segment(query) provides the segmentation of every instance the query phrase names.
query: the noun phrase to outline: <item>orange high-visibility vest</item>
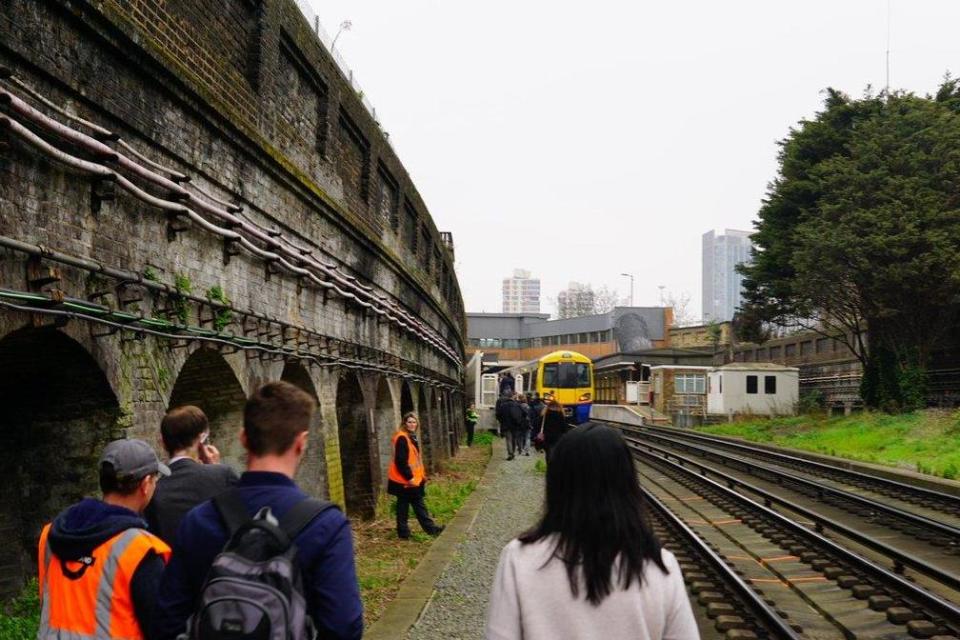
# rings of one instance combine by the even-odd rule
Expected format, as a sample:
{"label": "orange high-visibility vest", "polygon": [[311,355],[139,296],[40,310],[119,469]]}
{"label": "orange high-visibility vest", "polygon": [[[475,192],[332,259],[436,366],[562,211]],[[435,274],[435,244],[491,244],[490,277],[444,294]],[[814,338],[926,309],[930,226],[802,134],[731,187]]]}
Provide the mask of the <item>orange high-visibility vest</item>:
{"label": "orange high-visibility vest", "polygon": [[403,430],[399,430],[394,435],[392,439],[392,450],[396,451],[396,444],[399,438],[405,438],[407,441],[408,457],[408,464],[413,474],[412,479],[408,480],[401,474],[399,469],[396,464],[394,455],[391,461],[388,473],[388,478],[392,481],[402,485],[412,485],[418,487],[422,485],[425,479],[425,474],[419,450],[413,443],[408,433]]}
{"label": "orange high-visibility vest", "polygon": [[81,561],[63,562],[51,552],[48,537],[51,525],[47,524],[42,530],[39,546],[39,584],[41,603],[39,639],[62,640],[94,640],[109,639],[140,640],[143,634],[135,615],[130,586],[135,571],[149,552],[153,551],[167,562],[171,553],[170,547],[160,539],[142,529],[133,528],[120,532],[93,550],[91,556]]}

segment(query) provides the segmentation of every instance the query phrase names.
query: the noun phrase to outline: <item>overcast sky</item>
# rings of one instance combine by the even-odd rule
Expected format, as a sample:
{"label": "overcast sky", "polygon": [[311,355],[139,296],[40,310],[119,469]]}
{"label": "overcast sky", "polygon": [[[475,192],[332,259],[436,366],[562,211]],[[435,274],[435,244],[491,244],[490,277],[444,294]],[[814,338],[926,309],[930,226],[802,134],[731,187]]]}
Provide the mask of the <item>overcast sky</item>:
{"label": "overcast sky", "polygon": [[[636,305],[656,305],[659,285],[675,295],[690,294],[694,315],[700,317],[700,237],[709,228],[750,229],[768,182],[775,176],[777,144],[795,123],[816,113],[828,85],[859,96],[867,86],[884,87],[888,0],[612,1],[526,0],[471,2],[452,0],[309,0],[331,35],[346,18],[353,28],[341,34],[336,46],[352,68],[440,229],[454,232],[457,273],[468,311],[501,311],[501,279],[524,267],[542,279],[544,312],[555,311],[549,299],[573,280],[630,292],[624,272],[636,274]],[[923,94],[934,92],[945,71],[960,72],[960,3],[955,0],[891,0],[891,86]]]}

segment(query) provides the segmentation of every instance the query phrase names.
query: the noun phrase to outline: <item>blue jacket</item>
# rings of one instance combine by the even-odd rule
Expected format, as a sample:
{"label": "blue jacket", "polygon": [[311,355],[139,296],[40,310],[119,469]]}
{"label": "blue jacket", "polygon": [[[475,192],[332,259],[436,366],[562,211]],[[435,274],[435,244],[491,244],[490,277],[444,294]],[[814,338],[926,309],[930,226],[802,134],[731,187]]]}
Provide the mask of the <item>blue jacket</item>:
{"label": "blue jacket", "polygon": [[[354,562],[351,531],[347,519],[339,510],[331,509],[319,515],[295,540],[309,613],[318,630],[318,638],[344,640],[361,638],[363,629],[362,610]],[[184,631],[187,620],[192,613],[208,570],[215,556],[219,554],[227,540],[227,531],[212,502],[207,501],[192,509],[180,523],[173,546],[173,556],[164,573],[160,588],[155,619],[155,638],[171,640]],[[280,518],[294,505],[306,496],[291,479],[279,473],[259,472],[245,472],[237,487],[252,516],[261,506],[270,506],[275,517]]]}

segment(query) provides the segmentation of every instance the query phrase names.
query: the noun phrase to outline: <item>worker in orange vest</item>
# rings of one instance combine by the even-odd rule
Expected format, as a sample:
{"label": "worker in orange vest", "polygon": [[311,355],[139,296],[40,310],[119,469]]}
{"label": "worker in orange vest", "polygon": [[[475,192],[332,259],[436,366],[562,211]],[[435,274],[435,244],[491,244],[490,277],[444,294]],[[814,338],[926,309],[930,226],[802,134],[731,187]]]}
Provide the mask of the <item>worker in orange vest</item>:
{"label": "worker in orange vest", "polygon": [[410,412],[404,415],[400,425],[392,440],[392,446],[394,453],[388,472],[388,493],[397,496],[397,514],[396,519],[398,538],[407,539],[411,536],[408,524],[408,510],[411,505],[422,528],[430,535],[438,536],[444,527],[436,525],[430,516],[424,502],[426,477],[417,436],[420,424],[416,413]]}
{"label": "worker in orange vest", "polygon": [[129,439],[111,442],[105,447],[99,465],[99,479],[103,500],[86,498],[68,508],[42,529],[39,546],[39,584],[41,603],[39,639],[82,638],[137,640],[144,637],[143,629],[149,628],[157,590],[164,567],[170,556],[170,548],[159,538],[147,532],[141,515],[153,496],[158,476],[171,473],[145,441]]}

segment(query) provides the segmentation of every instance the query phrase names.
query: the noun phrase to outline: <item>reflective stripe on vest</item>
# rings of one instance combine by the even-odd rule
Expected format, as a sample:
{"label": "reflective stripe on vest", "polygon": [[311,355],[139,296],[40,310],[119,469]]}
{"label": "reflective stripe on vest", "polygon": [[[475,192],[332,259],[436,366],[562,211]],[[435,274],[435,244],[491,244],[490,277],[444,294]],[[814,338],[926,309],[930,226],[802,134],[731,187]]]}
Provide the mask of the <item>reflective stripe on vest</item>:
{"label": "reflective stripe on vest", "polygon": [[111,538],[92,551],[91,562],[76,570],[79,575],[72,577],[64,573],[60,560],[52,553],[48,540],[50,525],[46,525],[41,536],[41,555],[43,562],[40,569],[41,612],[39,640],[136,640],[143,637],[133,609],[130,581],[139,564],[151,550],[166,560],[170,557],[170,548],[158,538],[141,529],[128,529]]}
{"label": "reflective stripe on vest", "polygon": [[395,461],[395,454],[391,457],[391,461],[388,473],[388,478],[392,481],[402,485],[412,484],[414,486],[421,486],[425,479],[425,474],[419,450],[413,443],[412,440],[407,432],[400,430],[395,433],[392,439],[392,448],[395,453],[396,449],[396,443],[400,437],[407,439],[408,457],[408,464],[413,475],[412,479],[408,480],[400,473]]}

